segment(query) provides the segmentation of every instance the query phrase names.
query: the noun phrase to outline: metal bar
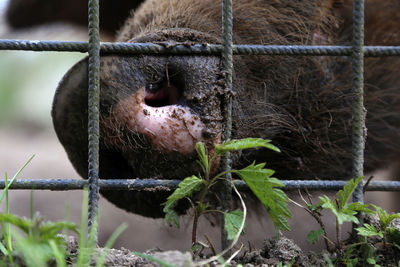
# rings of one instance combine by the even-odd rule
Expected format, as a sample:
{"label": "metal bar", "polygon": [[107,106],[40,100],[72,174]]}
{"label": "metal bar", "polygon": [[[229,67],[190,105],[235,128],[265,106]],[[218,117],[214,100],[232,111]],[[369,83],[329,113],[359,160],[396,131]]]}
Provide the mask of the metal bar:
{"label": "metal bar", "polygon": [[[99,26],[99,0],[88,0],[88,8],[89,48],[89,61],[88,70],[89,74],[88,99],[88,173],[89,188],[88,209],[88,228],[95,227],[95,221],[97,217],[98,208],[99,188],[98,184],[99,174],[99,110],[100,90],[99,86],[100,68],[100,49]],[[97,235],[97,229],[95,229]]]}
{"label": "metal bar", "polygon": [[[364,107],[363,87],[364,75],[364,57],[363,53],[364,37],[364,0],[353,0],[353,48],[352,59],[353,81],[353,108],[352,115],[353,113],[352,130],[352,175],[353,179],[364,175],[363,164],[364,166],[364,153],[366,133],[365,120],[366,111]],[[363,203],[363,185],[361,182],[357,187],[353,194],[353,201]]]}
{"label": "metal bar", "polygon": [[[232,126],[232,83],[233,61],[233,29],[232,0],[223,0],[222,5],[222,51],[221,55],[222,59],[222,67],[225,77],[225,84],[227,93],[225,96],[224,103],[225,111],[224,113],[226,122],[224,132],[224,140],[228,140],[231,138]],[[220,195],[221,199],[222,209],[224,211],[232,211],[232,188],[231,183],[232,177],[230,173],[228,173],[222,183],[222,187]],[[223,217],[221,227],[221,246],[223,250],[227,249],[230,245],[231,241],[228,240],[228,235],[224,228],[224,215]],[[225,153],[222,159],[222,169],[225,171],[231,169],[232,164],[231,159],[231,153]]]}
{"label": "metal bar", "polygon": [[[100,190],[144,190],[150,188],[154,188],[154,190],[160,190],[164,189],[168,190],[172,190],[176,189],[181,180],[138,179],[114,179],[106,180],[102,179],[98,181]],[[88,181],[80,179],[23,179],[19,180],[15,180],[9,189],[20,190],[29,190],[33,189],[38,190],[52,190],[57,191],[80,190],[88,186]],[[282,180],[284,186],[284,190],[289,191],[304,188],[311,190],[337,191],[343,188],[347,181],[341,180]],[[400,191],[400,181],[371,181],[365,191]],[[233,182],[237,188],[243,191],[250,190],[242,180],[234,180]],[[0,179],[0,189],[4,189],[5,185],[5,181]]]}
{"label": "metal bar", "polygon": [[[221,55],[223,48],[221,45],[211,44],[195,44],[188,46],[188,44],[178,44],[170,49],[160,44],[142,43],[119,43],[101,42],[100,47],[101,53],[130,54],[182,54]],[[305,46],[295,45],[291,46],[283,45],[233,45],[233,55],[289,55],[340,56],[351,56],[353,50],[352,46]],[[0,40],[0,50],[48,51],[69,52],[80,52],[84,53],[88,52],[88,42],[70,42],[48,41],[12,40]],[[363,46],[364,57],[400,56],[400,46]]]}

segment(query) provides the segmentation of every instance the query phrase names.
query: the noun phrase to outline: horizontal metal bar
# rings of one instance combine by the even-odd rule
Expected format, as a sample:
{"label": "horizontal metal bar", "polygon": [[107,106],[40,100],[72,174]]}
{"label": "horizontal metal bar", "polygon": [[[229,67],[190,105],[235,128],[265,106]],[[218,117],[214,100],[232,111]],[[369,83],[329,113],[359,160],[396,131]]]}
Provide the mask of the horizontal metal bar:
{"label": "horizontal metal bar", "polygon": [[[88,180],[74,179],[22,179],[18,180],[15,180],[9,189],[27,189],[50,190],[60,191],[69,190],[78,190],[88,186]],[[139,190],[143,190],[147,188],[154,188],[158,187],[171,188],[176,188],[181,180],[168,180],[146,179],[131,179],[125,180],[114,179],[106,180],[102,179],[104,180],[99,180],[100,189],[107,190],[128,190],[132,189]],[[0,189],[3,189],[5,186],[5,181],[0,179]]]}
{"label": "horizontal metal bar", "polygon": [[[138,179],[120,179],[104,180],[99,180],[100,190],[144,190],[150,188],[156,188],[160,190],[168,190],[175,189],[181,181],[179,180]],[[15,180],[9,189],[26,189],[49,190],[61,191],[68,190],[78,190],[88,186],[88,180],[72,179],[21,179],[19,180]],[[282,180],[285,190],[294,190],[302,188],[306,188],[309,190],[323,190],[336,191],[342,189],[347,182],[348,181],[332,180]],[[400,191],[400,181],[371,181],[366,190],[369,191]],[[248,190],[248,188],[242,180],[235,180],[233,184],[241,190]],[[5,181],[0,179],[0,189],[5,188]]]}
{"label": "horizontal metal bar", "polygon": [[[222,46],[214,44],[172,44],[162,43],[158,44],[144,43],[119,43],[101,42],[101,53],[107,53],[130,54],[190,54],[213,55],[220,55],[222,50]],[[304,55],[327,56],[351,56],[352,46],[307,46],[295,45],[291,46],[281,45],[233,45],[233,54],[238,55]],[[71,42],[49,41],[10,40],[0,40],[0,50],[14,50],[37,51],[83,52],[88,52],[88,42]],[[367,57],[390,56],[400,56],[400,46],[364,46],[364,55]]]}

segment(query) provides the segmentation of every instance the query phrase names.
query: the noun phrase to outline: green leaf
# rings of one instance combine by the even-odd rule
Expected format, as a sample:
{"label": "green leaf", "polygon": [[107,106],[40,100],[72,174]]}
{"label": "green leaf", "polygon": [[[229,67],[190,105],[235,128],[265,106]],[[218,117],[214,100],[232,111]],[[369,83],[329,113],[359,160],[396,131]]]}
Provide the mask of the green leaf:
{"label": "green leaf", "polygon": [[388,242],[392,243],[398,246],[400,245],[400,232],[397,228],[391,227],[389,227],[386,229],[387,233],[387,238]]}
{"label": "green leaf", "polygon": [[362,181],[363,177],[361,176],[356,179],[357,180],[350,179],[348,183],[344,186],[343,190],[339,190],[337,194],[337,198],[339,202],[339,208],[342,208],[348,201],[354,191],[359,183]]}
{"label": "green leaf", "polygon": [[40,225],[39,231],[41,236],[46,239],[46,238],[51,239],[56,237],[61,231],[66,230],[70,230],[76,233],[78,233],[78,228],[74,223],[66,221],[60,221],[58,222],[46,222]]}
{"label": "green leaf", "polygon": [[17,216],[12,214],[0,214],[0,222],[2,222],[9,223],[17,227],[23,231],[27,234],[28,234],[31,226],[31,222],[28,220]]}
{"label": "green leaf", "polygon": [[354,216],[355,214],[356,216],[357,212],[350,209],[341,208],[337,206],[337,203],[330,199],[326,196],[322,196],[324,197],[320,197],[320,202],[322,207],[325,208],[329,209],[336,217],[339,224],[343,224],[343,222],[353,222],[357,224],[359,223],[358,219]]}
{"label": "green leaf", "polygon": [[197,142],[195,148],[196,150],[200,160],[199,162],[202,168],[205,173],[208,169],[208,157],[206,153],[204,144],[201,142]]}
{"label": "green leaf", "polygon": [[367,213],[371,215],[375,214],[374,213],[371,209],[369,209],[367,204],[363,204],[356,202],[348,204],[349,203],[347,203],[344,208],[347,209],[359,212],[363,212]]}
{"label": "green leaf", "polygon": [[343,224],[343,222],[353,222],[359,224],[357,217],[355,215],[360,211],[364,211],[371,214],[371,210],[367,208],[369,206],[364,204],[356,203],[352,203],[348,204],[347,202],[357,186],[361,181],[363,177],[358,177],[355,181],[351,179],[344,187],[343,190],[339,190],[336,196],[337,198],[333,200],[326,196],[320,197],[320,203],[317,204],[320,205],[324,208],[330,209],[336,217],[339,224]]}
{"label": "green leaf", "polygon": [[309,234],[308,234],[306,239],[308,243],[315,244],[318,240],[319,236],[323,235],[323,231],[321,227],[320,229],[316,231],[312,230],[311,230]]}
{"label": "green leaf", "polygon": [[289,200],[284,192],[276,187],[281,187],[285,186],[278,179],[269,177],[274,174],[274,170],[264,169],[265,164],[263,163],[257,165],[253,164],[241,170],[235,170],[234,172],[238,174],[246,183],[252,191],[262,203],[267,211],[277,230],[281,229],[284,230],[290,230],[289,226],[285,218],[291,218],[291,213],[287,207],[287,203]]}
{"label": "green leaf", "polygon": [[383,237],[383,232],[381,231],[377,231],[377,229],[372,225],[366,224],[365,223],[363,227],[355,228],[357,231],[359,235],[367,237],[376,236]]}
{"label": "green leaf", "polygon": [[237,210],[230,212],[225,213],[225,223],[224,228],[228,235],[228,240],[233,240],[237,235],[243,220],[243,215],[244,217],[243,211],[237,209]]}
{"label": "green leaf", "polygon": [[400,218],[400,213],[389,214],[384,210],[382,208],[372,204],[370,205],[373,206],[377,213],[380,220],[381,225],[383,230],[385,231],[386,229],[394,219]]}
{"label": "green leaf", "polygon": [[221,145],[215,144],[216,152],[218,154],[220,154],[231,151],[236,151],[250,148],[263,147],[270,149],[277,152],[280,152],[279,148],[269,143],[272,141],[270,140],[258,138],[244,138],[246,139],[234,140],[230,140],[223,143]]}
{"label": "green leaf", "polygon": [[177,214],[173,208],[175,205],[175,203],[169,203],[168,205],[167,203],[163,209],[164,214],[165,212],[165,220],[166,224],[171,224],[178,228],[179,228],[180,224],[180,222],[179,224],[180,218],[178,214]]}
{"label": "green leaf", "polygon": [[185,178],[184,180],[179,183],[178,187],[168,198],[164,205],[169,205],[167,204],[173,203],[180,199],[190,196],[191,194],[200,190],[204,182],[203,180],[193,175],[193,176]]}

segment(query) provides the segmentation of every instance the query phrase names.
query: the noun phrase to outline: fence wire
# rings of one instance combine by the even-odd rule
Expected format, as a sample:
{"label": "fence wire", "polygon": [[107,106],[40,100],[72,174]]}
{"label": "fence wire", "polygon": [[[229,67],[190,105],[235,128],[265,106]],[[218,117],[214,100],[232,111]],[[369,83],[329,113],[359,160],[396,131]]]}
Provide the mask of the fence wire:
{"label": "fence wire", "polygon": [[[222,13],[223,24],[222,33],[223,45],[209,44],[177,44],[172,47],[167,47],[160,44],[144,43],[99,43],[99,0],[88,0],[89,10],[88,18],[89,30],[89,42],[32,41],[28,40],[0,40],[0,50],[51,51],[89,53],[89,134],[88,181],[72,179],[27,179],[14,181],[10,189],[80,190],[89,186],[89,225],[92,224],[98,209],[98,190],[142,190],[148,188],[166,188],[172,190],[176,188],[180,180],[135,179],[129,180],[99,180],[98,174],[99,164],[99,70],[100,54],[158,54],[221,55],[223,64],[223,70],[226,74],[226,85],[228,89],[232,89],[232,55],[280,55],[303,56],[347,56],[352,60],[353,68],[353,92],[355,96],[353,108],[353,169],[352,174],[353,178],[363,175],[365,115],[363,104],[363,63],[364,57],[400,56],[400,46],[364,46],[363,39],[364,35],[364,0],[353,0],[353,42],[351,46],[307,46],[295,45],[291,46],[279,45],[232,45],[232,0],[223,0]],[[311,190],[339,190],[347,183],[346,181],[318,180],[283,180],[286,190],[292,190],[304,188]],[[365,188],[361,185],[356,192],[353,200],[362,202],[363,191],[400,191],[400,181],[373,181]],[[232,123],[232,103],[229,95],[225,102],[226,120],[225,139],[230,138]],[[225,208],[229,208],[231,201],[230,187],[228,183],[222,196],[226,204]],[[249,190],[243,181],[233,181],[239,189]],[[228,156],[223,163],[224,168],[229,168],[230,160]],[[223,247],[227,247],[227,240],[223,236],[222,241]],[[0,179],[0,188],[5,188],[5,181]]]}

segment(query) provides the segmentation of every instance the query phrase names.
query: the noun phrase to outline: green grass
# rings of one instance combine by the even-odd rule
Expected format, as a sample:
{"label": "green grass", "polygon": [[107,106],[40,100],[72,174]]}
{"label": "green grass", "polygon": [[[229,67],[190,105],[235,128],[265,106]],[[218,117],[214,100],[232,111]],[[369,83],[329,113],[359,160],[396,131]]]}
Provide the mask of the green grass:
{"label": "green grass", "polygon": [[[5,197],[5,212],[0,214],[1,237],[0,248],[0,266],[18,266],[18,261],[29,267],[47,266],[50,262],[58,267],[65,267],[67,257],[71,259],[74,266],[82,267],[89,266],[93,259],[96,263],[96,267],[104,266],[105,259],[108,251],[112,246],[119,235],[128,227],[124,224],[118,227],[107,242],[105,247],[100,255],[96,250],[96,238],[98,218],[93,224],[88,234],[87,224],[88,202],[88,192],[86,188],[84,191],[84,198],[82,204],[81,224],[79,228],[73,223],[65,220],[56,222],[46,221],[39,215],[33,215],[33,199],[31,196],[31,214],[30,218],[23,218],[10,213],[9,206],[9,188],[21,172],[29,163],[33,159],[33,155],[18,171],[10,181],[5,173],[5,187],[0,196],[0,205]],[[68,255],[67,245],[63,235],[68,231],[76,233],[79,239],[78,256]]]}

